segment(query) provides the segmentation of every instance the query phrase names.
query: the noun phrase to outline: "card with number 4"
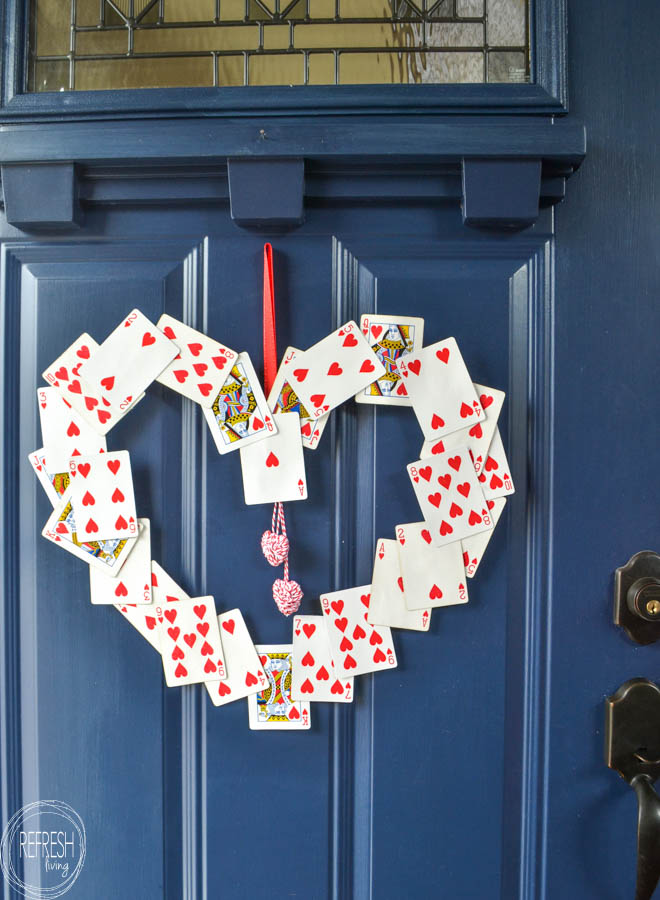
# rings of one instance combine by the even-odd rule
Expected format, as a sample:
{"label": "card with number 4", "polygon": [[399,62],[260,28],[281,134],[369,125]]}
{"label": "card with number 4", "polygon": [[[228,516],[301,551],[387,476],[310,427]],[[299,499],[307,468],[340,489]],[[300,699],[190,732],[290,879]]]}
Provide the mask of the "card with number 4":
{"label": "card with number 4", "polygon": [[430,603],[426,603],[422,609],[408,608],[405,597],[406,585],[401,570],[396,540],[378,539],[373,569],[371,600],[368,613],[368,621],[373,625],[385,625],[392,627],[420,631],[428,631],[431,617]]}
{"label": "card with number 4", "polygon": [[137,309],[133,309],[80,368],[80,378],[101,394],[102,398],[109,403],[112,410],[122,412],[127,410],[144,390],[158,377],[179,352],[176,344],[168,338],[145,316]]}
{"label": "card with number 4", "polygon": [[278,433],[265,440],[260,441],[240,450],[245,504],[249,505],[307,499],[307,489],[304,457],[298,416],[294,414],[282,414],[274,415]]}
{"label": "card with number 4", "polygon": [[[397,537],[398,553],[404,587],[405,603],[409,611],[467,603],[468,599],[461,543],[455,542],[438,547],[434,545],[432,536],[426,522],[397,525],[395,531]],[[477,540],[480,535],[469,540]]]}
{"label": "card with number 4", "polygon": [[336,702],[353,702],[354,678],[339,678],[331,653],[329,640],[322,616],[305,615],[294,617],[292,645],[293,662],[291,695],[293,700],[302,700]]}
{"label": "card with number 4", "polygon": [[156,325],[167,338],[175,343],[179,351],[177,356],[161,373],[156,380],[165,386],[189,398],[203,407],[211,407],[237,357],[236,352],[168,315],[163,314]]}
{"label": "card with number 4", "polygon": [[366,314],[361,317],[360,326],[363,333],[377,359],[385,368],[384,374],[355,396],[356,402],[360,403],[411,406],[404,380],[399,372],[398,363],[404,357],[421,349],[423,345],[423,334],[424,322],[423,318],[400,316],[389,316],[378,314]]}
{"label": "card with number 4", "polygon": [[71,499],[79,529],[78,538],[83,539],[105,539],[135,537],[137,533],[137,520],[129,451],[118,451],[71,459],[69,466],[71,477]]}
{"label": "card with number 4", "polygon": [[240,353],[225,380],[211,407],[202,410],[219,453],[222,455],[262,440],[276,434],[277,428],[250,359],[247,353]]}
{"label": "card with number 4", "polygon": [[309,701],[293,701],[291,697],[292,669],[292,645],[255,645],[267,680],[267,685],[257,693],[251,694],[248,698],[249,726],[251,730],[302,730],[309,729],[311,724],[310,706]]}
{"label": "card with number 4", "polygon": [[151,603],[138,605],[132,604],[116,604],[115,607],[152,646],[160,654],[160,640],[159,636],[156,609],[182,600],[190,600],[189,596],[165,571],[158,563],[151,560]]}
{"label": "card with number 4", "polygon": [[295,363],[290,369],[290,383],[312,417],[318,419],[362,390],[385,374],[385,368],[374,355],[368,343],[355,322],[350,321],[296,358]]}
{"label": "card with number 4", "polygon": [[285,352],[277,374],[268,397],[268,403],[274,413],[298,413],[303,447],[314,450],[317,446],[329,417],[329,413],[315,419],[307,410],[292,387],[288,379],[292,364],[302,351],[292,347],[288,347]]}
{"label": "card with number 4", "polygon": [[393,669],[398,665],[390,628],[386,626],[374,626],[367,620],[371,599],[371,584],[340,591],[321,595],[321,604],[333,659],[340,677],[356,676],[370,672]]}
{"label": "card with number 4", "polygon": [[160,646],[167,686],[170,687],[223,679],[227,674],[215,607],[215,601],[211,595],[197,598],[183,599],[176,603],[156,606]]}
{"label": "card with number 4", "polygon": [[485,420],[478,422],[452,433],[437,441],[425,441],[420,452],[420,458],[424,458],[447,453],[454,451],[457,447],[467,446],[470,451],[477,474],[480,472],[492,441],[505,397],[505,392],[474,383],[474,387],[479,397],[479,401],[486,416]]}
{"label": "card with number 4", "polygon": [[425,439],[434,441],[448,434],[485,419],[485,415],[455,339],[452,337],[426,347],[401,359],[398,365],[414,410]]}
{"label": "card with number 4", "polygon": [[453,454],[424,459],[408,465],[407,469],[425,521],[430,524],[435,544],[447,544],[493,528],[493,523],[467,448],[462,448]]}
{"label": "card with number 4", "polygon": [[265,688],[267,679],[256,650],[239,609],[234,609],[220,615],[218,618],[227,673],[224,679],[206,683],[207,690],[214,705],[219,706],[244,698]]}

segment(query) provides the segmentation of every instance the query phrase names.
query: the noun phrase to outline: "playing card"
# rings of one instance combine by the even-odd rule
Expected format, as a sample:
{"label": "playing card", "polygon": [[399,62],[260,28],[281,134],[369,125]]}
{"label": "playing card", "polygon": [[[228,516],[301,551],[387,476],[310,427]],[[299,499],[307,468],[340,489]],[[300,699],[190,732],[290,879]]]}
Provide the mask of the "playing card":
{"label": "playing card", "polygon": [[132,604],[116,604],[115,607],[156,650],[160,654],[160,639],[157,624],[156,608],[184,599],[190,600],[189,595],[183,591],[158,563],[151,560],[151,603],[138,605]]}
{"label": "playing card", "polygon": [[43,447],[29,454],[28,459],[35,473],[46,493],[53,507],[55,507],[64,493],[70,482],[70,477],[67,464],[67,470],[59,473],[52,473],[48,471],[46,452]]}
{"label": "playing card", "polygon": [[55,386],[37,389],[43,447],[48,455],[49,461],[53,471],[58,472],[68,471],[70,457],[93,455],[106,451],[106,440],[93,429],[89,423],[76,413],[69,403]]}
{"label": "playing card", "polygon": [[293,347],[288,347],[284,355],[268,397],[268,404],[274,413],[298,413],[303,446],[308,449],[316,449],[319,441],[329,417],[329,412],[316,419],[311,416],[300,400],[287,379],[291,364],[303,352]]}
{"label": "playing card", "polygon": [[241,448],[240,453],[245,503],[249,505],[307,499],[307,491],[304,456],[298,417],[294,414],[278,414],[273,416],[277,427],[277,434],[267,439]]}
{"label": "playing card", "polygon": [[479,475],[479,483],[487,500],[493,500],[500,497],[513,494],[515,490],[510,473],[510,469],[498,427],[493,437],[483,469]]}
{"label": "playing card", "polygon": [[361,330],[378,360],[385,368],[385,374],[355,396],[356,402],[361,403],[411,406],[404,381],[398,371],[398,362],[403,356],[420,350],[423,345],[424,319],[402,316],[362,315],[360,323]]}
{"label": "playing card", "polygon": [[136,542],[136,538],[88,541],[81,539],[77,532],[71,499],[71,486],[69,486],[53,511],[42,531],[42,536],[73,555],[111,575],[117,575],[128,557]]}
{"label": "playing card", "polygon": [[111,407],[110,401],[103,396],[101,389],[95,389],[81,376],[80,371],[84,362],[91,359],[100,346],[88,334],[84,333],[43,372],[43,377],[51,385],[59,390],[62,395],[71,405],[75,411],[91,425],[98,434],[104,435],[131,409],[141,400],[144,394],[140,394],[124,411],[118,411]]}
{"label": "playing card", "polygon": [[385,368],[374,355],[368,343],[354,321],[349,321],[340,328],[297,357],[294,366],[289,367],[289,382],[312,417],[317,419],[367,387],[373,381],[385,375]]}
{"label": "playing card", "polygon": [[222,679],[227,675],[213,596],[183,599],[169,605],[157,604],[155,609],[158,625],[159,638],[166,683],[170,687]]}
{"label": "playing card", "polygon": [[218,620],[221,635],[227,674],[225,678],[219,681],[206,682],[206,687],[214,706],[220,706],[238,700],[264,689],[267,683],[267,679],[256,650],[239,609],[234,609],[219,615]]}
{"label": "playing card", "polygon": [[[431,533],[426,522],[397,525],[395,531],[397,537],[398,553],[404,587],[405,604],[410,611],[466,603],[468,599],[461,543],[455,542],[438,547],[434,545]],[[467,540],[479,540],[481,534]]]}
{"label": "playing card", "polygon": [[428,631],[431,613],[429,608],[431,604],[427,603],[425,608],[409,609],[406,604],[405,595],[405,582],[401,572],[396,540],[378,539],[374,561],[370,603],[367,619],[372,625],[385,625],[392,627],[421,631]]}
{"label": "playing card", "polygon": [[332,656],[336,663],[337,672],[341,677],[356,676],[371,672],[392,669],[398,666],[390,629],[386,626],[374,626],[367,621],[371,597],[371,585],[365,585],[322,595],[321,603]]}
{"label": "playing card", "polygon": [[[465,539],[461,541],[461,545],[463,553],[463,562],[466,576],[470,578],[474,576],[481,561],[486,548],[493,534],[493,530],[489,530]],[[502,497],[494,500],[487,501],[493,523],[493,529],[497,524],[506,503],[506,498]],[[453,544],[447,546],[456,546]]]}
{"label": "playing card", "polygon": [[134,537],[137,533],[137,520],[129,451],[118,451],[71,459],[69,466],[71,476],[71,499],[81,539],[104,539]]}
{"label": "playing card", "polygon": [[231,367],[237,356],[234,351],[168,315],[163,314],[156,325],[167,338],[175,343],[179,351],[177,356],[161,373],[156,380],[160,383],[205,407],[211,407],[222,386]]}
{"label": "playing card", "polygon": [[202,410],[219,453],[224,454],[259,441],[276,433],[277,429],[248,354],[240,353],[210,409]]}
{"label": "playing card", "polygon": [[293,626],[292,650],[293,664],[291,688],[291,696],[293,700],[302,700],[336,702],[352,702],[354,694],[353,677],[339,679],[331,654],[329,640],[322,616],[295,616]]}
{"label": "playing card", "polygon": [[404,357],[398,363],[399,370],[404,380],[414,411],[426,440],[434,441],[446,435],[484,419],[485,415],[456,342],[453,337],[428,346],[417,352]]}
{"label": "playing card", "polygon": [[420,459],[453,451],[458,447],[467,446],[470,451],[474,463],[475,471],[479,474],[492,440],[505,397],[505,392],[474,383],[474,387],[479,397],[480,403],[485,413],[485,420],[475,423],[452,433],[437,441],[424,441],[420,454]]}
{"label": "playing card", "polygon": [[253,730],[272,730],[309,729],[311,722],[309,701],[292,701],[291,696],[292,670],[292,645],[283,645],[257,645],[256,649],[268,682],[264,689],[248,697],[249,727]]}
{"label": "playing card", "polygon": [[409,464],[407,468],[425,521],[430,524],[435,543],[439,545],[456,541],[494,527],[467,448],[456,448],[455,453],[432,457]]}
{"label": "playing card", "polygon": [[158,377],[179,352],[176,344],[167,337],[137,309],[133,309],[80,368],[80,377],[105,399],[116,413],[126,411],[140,394]]}
{"label": "playing card", "polygon": [[114,577],[90,567],[90,594],[92,604],[126,604],[141,605],[152,604],[151,575],[151,554],[150,519],[140,518],[138,522],[140,527],[137,540],[120,574]]}

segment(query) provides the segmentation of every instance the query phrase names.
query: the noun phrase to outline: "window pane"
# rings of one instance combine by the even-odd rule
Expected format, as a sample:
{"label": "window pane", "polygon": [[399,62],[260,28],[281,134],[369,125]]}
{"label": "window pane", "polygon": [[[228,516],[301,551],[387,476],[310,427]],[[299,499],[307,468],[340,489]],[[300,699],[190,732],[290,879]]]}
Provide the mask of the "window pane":
{"label": "window pane", "polygon": [[529,81],[529,0],[32,0],[29,91],[88,90],[148,87],[337,84],[466,83]]}

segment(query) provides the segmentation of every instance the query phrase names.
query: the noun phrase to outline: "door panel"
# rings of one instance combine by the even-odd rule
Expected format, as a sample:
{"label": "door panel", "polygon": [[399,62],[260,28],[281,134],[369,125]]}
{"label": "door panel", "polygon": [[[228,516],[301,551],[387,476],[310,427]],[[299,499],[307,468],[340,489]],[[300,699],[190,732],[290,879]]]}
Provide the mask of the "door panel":
{"label": "door panel", "polygon": [[[40,441],[34,398],[42,369],[84,329],[99,340],[136,304],[155,322],[163,310],[186,319],[261,362],[261,237],[236,233],[222,212],[206,216],[204,232],[191,233],[191,213],[161,215],[159,236],[145,238],[154,223],[129,211],[94,217],[83,240],[7,244],[3,281],[7,335],[6,379],[20,387],[9,399],[5,436],[20,434],[18,494],[10,494],[9,521],[18,523],[14,564],[20,625],[23,796],[65,796],[87,823],[89,847],[104,845],[103,854],[91,853],[70,896],[114,896],[137,889],[140,897],[201,897],[205,886],[224,885],[231,898],[254,898],[281,853],[276,890],[309,898],[344,897],[431,895],[439,884],[451,885],[451,897],[498,896],[510,896],[520,861],[519,823],[535,806],[524,790],[541,763],[532,744],[543,709],[522,701],[521,672],[531,692],[541,687],[528,663],[542,654],[541,591],[531,573],[544,564],[535,531],[544,514],[542,490],[533,503],[527,491],[527,465],[547,447],[551,410],[544,393],[548,346],[546,262],[551,238],[544,229],[505,241],[464,231],[455,210],[433,211],[434,233],[422,232],[430,211],[410,208],[382,216],[347,207],[312,217],[299,233],[275,237],[279,348],[310,345],[340,322],[369,311],[405,311],[425,317],[427,342],[455,334],[474,377],[509,391],[502,425],[517,486],[464,608],[436,611],[429,635],[396,632],[399,668],[389,675],[360,678],[353,708],[314,707],[312,732],[272,734],[248,731],[245,702],[214,709],[201,687],[167,690],[155,652],[111,609],[90,607],[85,567],[39,537],[49,507],[25,460]],[[243,506],[239,458],[217,456],[198,409],[155,384],[133,412],[109,434],[109,447],[131,449],[139,512],[152,518],[152,555],[193,594],[213,593],[220,610],[239,605],[257,642],[287,641],[292,624],[276,611],[269,593],[274,574],[261,557],[258,539],[271,520],[268,508]],[[318,450],[306,454],[311,500],[289,508],[293,576],[305,587],[304,611],[316,612],[320,592],[370,581],[374,539],[420,516],[404,470],[422,444],[412,410],[374,409],[348,404],[334,415]],[[479,867],[469,864],[475,844],[481,848]],[[126,854],[127,841],[141,853]]]}

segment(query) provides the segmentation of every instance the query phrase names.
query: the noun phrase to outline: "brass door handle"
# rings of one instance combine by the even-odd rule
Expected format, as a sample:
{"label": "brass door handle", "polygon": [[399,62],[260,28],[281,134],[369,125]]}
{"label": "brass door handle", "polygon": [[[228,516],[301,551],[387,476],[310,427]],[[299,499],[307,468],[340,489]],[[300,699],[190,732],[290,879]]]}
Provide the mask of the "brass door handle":
{"label": "brass door handle", "polygon": [[626,682],[606,700],[605,753],[607,765],[617,771],[633,788],[638,799],[637,878],[635,900],[650,900],[660,879],[660,798],[652,784],[660,775],[660,687],[646,679],[638,678]]}

